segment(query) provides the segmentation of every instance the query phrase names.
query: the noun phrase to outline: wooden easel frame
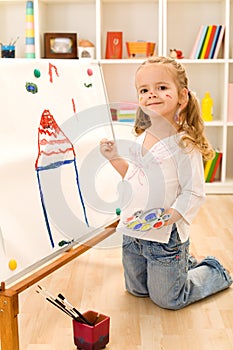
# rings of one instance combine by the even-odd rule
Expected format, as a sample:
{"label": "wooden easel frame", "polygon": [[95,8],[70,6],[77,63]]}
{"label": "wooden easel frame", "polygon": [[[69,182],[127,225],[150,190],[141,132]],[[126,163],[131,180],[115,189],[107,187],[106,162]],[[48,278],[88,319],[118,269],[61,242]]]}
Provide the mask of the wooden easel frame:
{"label": "wooden easel frame", "polygon": [[0,337],[1,350],[20,350],[18,326],[19,302],[19,294],[31,286],[50,274],[82,254],[115,232],[118,221],[117,221],[108,226],[101,232],[84,243],[70,249],[62,254],[52,262],[33,273],[29,276],[13,285],[9,289],[5,289],[5,283],[1,281],[0,300]]}

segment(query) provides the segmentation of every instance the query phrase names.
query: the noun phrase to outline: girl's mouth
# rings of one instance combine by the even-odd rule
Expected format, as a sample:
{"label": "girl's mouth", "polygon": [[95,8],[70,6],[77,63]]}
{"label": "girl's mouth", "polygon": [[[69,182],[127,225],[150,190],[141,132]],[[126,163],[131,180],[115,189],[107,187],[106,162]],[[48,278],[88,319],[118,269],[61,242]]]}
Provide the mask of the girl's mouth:
{"label": "girl's mouth", "polygon": [[162,103],[160,102],[152,102],[148,104],[145,106],[147,107],[160,105]]}

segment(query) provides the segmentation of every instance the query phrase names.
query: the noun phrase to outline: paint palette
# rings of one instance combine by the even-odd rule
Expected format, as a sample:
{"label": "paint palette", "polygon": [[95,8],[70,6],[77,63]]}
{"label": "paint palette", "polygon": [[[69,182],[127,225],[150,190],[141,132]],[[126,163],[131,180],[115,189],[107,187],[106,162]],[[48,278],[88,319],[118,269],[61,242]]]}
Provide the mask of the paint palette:
{"label": "paint palette", "polygon": [[166,213],[165,212],[164,208],[154,208],[143,212],[142,210],[138,211],[124,221],[124,223],[128,229],[135,231],[145,232],[152,229],[159,229],[164,226],[165,222],[166,222],[170,219],[171,215]]}

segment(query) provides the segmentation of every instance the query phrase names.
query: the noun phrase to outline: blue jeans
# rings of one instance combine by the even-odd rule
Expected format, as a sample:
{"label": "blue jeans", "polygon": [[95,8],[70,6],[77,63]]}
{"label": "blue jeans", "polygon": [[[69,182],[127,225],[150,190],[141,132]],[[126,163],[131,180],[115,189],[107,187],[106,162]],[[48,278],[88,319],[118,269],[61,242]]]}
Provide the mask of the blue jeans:
{"label": "blue jeans", "polygon": [[163,308],[177,310],[206,297],[227,288],[231,285],[232,281],[230,276],[221,264],[212,256],[207,257],[199,263],[189,255],[189,241],[181,243],[175,224],[169,241],[167,244],[138,239],[128,236],[123,235],[123,263],[126,288],[131,294],[141,297],[150,297],[154,303]]}

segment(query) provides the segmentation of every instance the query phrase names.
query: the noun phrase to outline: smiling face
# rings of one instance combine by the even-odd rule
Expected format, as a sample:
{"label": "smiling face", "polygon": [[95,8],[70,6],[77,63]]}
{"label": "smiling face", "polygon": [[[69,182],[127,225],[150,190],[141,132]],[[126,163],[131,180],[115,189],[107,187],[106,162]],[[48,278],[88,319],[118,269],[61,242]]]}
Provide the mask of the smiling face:
{"label": "smiling face", "polygon": [[153,112],[156,116],[160,115],[164,117],[168,120],[172,122],[175,115],[182,102],[182,98],[180,98],[178,92],[178,88],[175,82],[174,75],[171,70],[167,66],[159,64],[148,64],[140,68],[136,74],[136,87],[138,95],[139,100],[139,104],[145,112],[145,114],[148,109],[148,113],[153,123]]}

